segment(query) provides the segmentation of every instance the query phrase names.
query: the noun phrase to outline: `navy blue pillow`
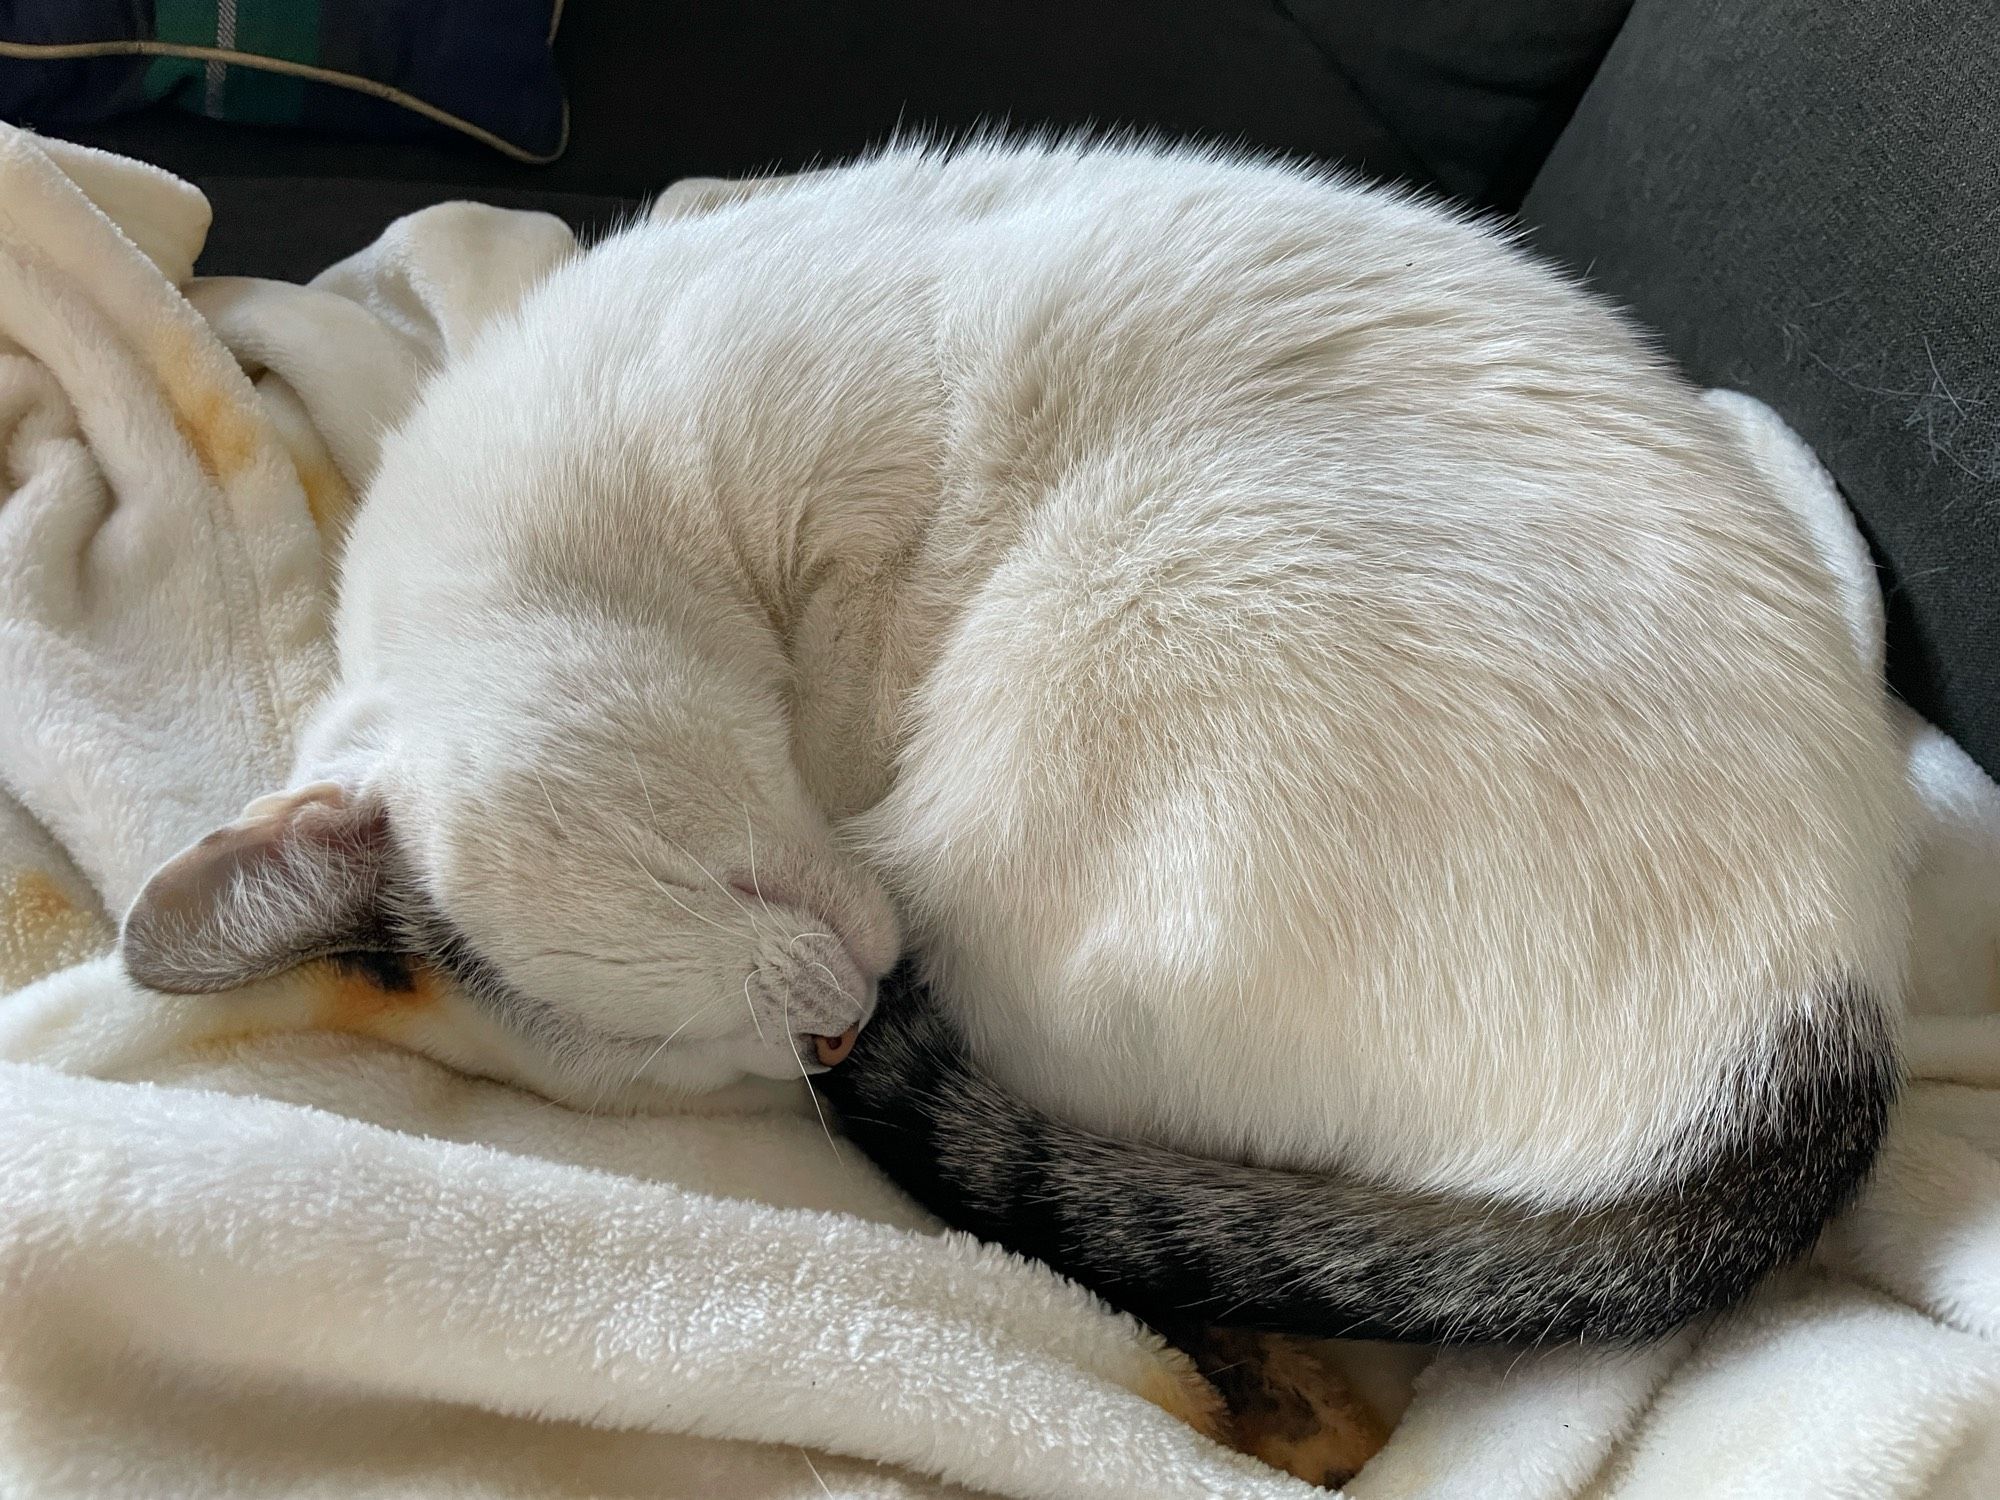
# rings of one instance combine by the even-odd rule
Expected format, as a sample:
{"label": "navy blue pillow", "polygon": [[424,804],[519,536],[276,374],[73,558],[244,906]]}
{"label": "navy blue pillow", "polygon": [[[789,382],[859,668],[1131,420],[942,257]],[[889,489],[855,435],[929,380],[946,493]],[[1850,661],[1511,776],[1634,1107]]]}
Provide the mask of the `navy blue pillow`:
{"label": "navy blue pillow", "polygon": [[561,154],[567,139],[567,107],[550,52],[562,0],[136,0],[0,0],[0,117],[19,123],[57,127],[89,124],[161,101],[216,119],[300,126],[399,139],[458,133],[520,160],[545,163]]}

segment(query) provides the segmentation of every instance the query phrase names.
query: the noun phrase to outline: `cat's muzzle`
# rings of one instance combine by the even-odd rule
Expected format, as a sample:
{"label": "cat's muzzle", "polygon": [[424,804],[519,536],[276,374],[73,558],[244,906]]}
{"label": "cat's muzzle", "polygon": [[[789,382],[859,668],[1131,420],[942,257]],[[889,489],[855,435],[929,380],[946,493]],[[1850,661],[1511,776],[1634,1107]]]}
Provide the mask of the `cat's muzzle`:
{"label": "cat's muzzle", "polygon": [[801,1064],[813,1072],[837,1065],[848,1056],[860,1031],[874,1012],[877,985],[861,969],[841,941],[828,933],[803,934],[790,945],[785,994],[781,997],[782,1023]]}

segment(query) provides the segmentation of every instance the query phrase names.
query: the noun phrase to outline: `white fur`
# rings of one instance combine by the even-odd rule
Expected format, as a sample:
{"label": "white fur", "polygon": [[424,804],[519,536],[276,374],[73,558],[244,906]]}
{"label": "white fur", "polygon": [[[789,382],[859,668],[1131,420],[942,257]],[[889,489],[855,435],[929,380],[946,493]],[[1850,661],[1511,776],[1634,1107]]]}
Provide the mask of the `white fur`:
{"label": "white fur", "polygon": [[[913,150],[754,193],[702,195],[574,260],[440,378],[384,458],[347,546],[339,627],[343,684],[299,777],[335,776],[381,797],[437,901],[516,986],[615,1048],[676,1036],[645,1068],[667,1088],[792,1067],[790,1005],[838,1006],[793,952],[800,933],[836,934],[815,960],[858,1009],[904,939],[916,943],[983,1061],[1038,1104],[1104,1130],[1277,1164],[1345,1164],[1414,1184],[1568,1199],[1635,1184],[1710,1106],[1729,1067],[1831,974],[1898,991],[1903,937],[1899,774],[1877,684],[1853,661],[1835,595],[1795,521],[1739,458],[1712,416],[1605,311],[1485,230],[1413,201],[1264,165],[1134,149],[988,148],[944,156]],[[724,886],[750,878],[753,849],[768,915]],[[782,1054],[755,1040],[775,1016]]]}

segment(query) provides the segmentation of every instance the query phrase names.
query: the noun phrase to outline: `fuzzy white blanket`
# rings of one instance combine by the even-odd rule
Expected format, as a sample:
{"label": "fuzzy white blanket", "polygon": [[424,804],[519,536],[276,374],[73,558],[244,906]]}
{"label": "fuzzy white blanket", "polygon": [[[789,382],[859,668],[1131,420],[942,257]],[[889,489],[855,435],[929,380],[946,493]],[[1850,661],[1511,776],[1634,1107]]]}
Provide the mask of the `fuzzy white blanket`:
{"label": "fuzzy white blanket", "polygon": [[[328,675],[327,566],[377,443],[422,378],[574,246],[556,220],[456,204],[417,214],[309,287],[190,278],[209,212],[196,191],[148,167],[0,131],[0,1068],[0,1493],[10,1496],[785,1496],[1254,1497],[1316,1494],[1205,1439],[1212,1397],[1173,1350],[1037,1265],[943,1234],[810,1113],[612,1118],[573,1114],[512,1086],[511,1046],[442,983],[393,997],[321,965],[205,1001],[137,991],[107,955],[114,915],[155,863],[284,777],[300,712]],[[1360,1360],[1365,1390],[1402,1424],[1351,1490],[1356,1496],[1992,1495],[2000,1476],[2000,792],[1948,741],[1911,719],[1911,771],[1923,791],[1913,1088],[1878,1180],[1819,1257],[1730,1318],[1638,1355],[1447,1353],[1407,1384],[1423,1354]],[[1713,399],[1799,503],[1853,594],[1858,647],[1879,656],[1881,624],[1865,554],[1828,480],[1775,417],[1739,397]]]}

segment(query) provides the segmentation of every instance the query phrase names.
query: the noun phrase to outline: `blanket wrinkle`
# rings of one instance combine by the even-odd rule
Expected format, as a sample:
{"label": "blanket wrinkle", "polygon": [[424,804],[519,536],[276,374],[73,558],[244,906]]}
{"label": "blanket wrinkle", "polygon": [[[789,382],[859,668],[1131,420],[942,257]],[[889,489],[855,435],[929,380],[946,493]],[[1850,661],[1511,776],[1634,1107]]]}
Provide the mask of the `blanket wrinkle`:
{"label": "blanket wrinkle", "polygon": [[[209,215],[198,191],[152,168],[0,128],[0,1194],[0,1494],[40,1497],[272,1496],[964,1497],[1275,1500],[1318,1492],[1209,1441],[1215,1397],[1178,1352],[1047,1269],[941,1229],[852,1150],[831,1154],[801,1094],[741,1095],[661,1116],[583,1116],[534,1096],[536,1058],[436,975],[391,996],[321,962],[215,997],[162,996],[133,986],[110,951],[116,915],[157,862],[286,777],[301,714],[331,674],[328,583],[348,514],[421,382],[577,248],[557,219],[461,203],[414,213],[306,287],[191,277]],[[1395,1434],[1347,1490],[1358,1499],[1633,1500],[1663,1494],[1961,1500],[2000,1493],[2000,790],[1946,737],[1898,707],[1921,813],[1912,829],[1911,1083],[1875,1178],[1811,1262],[1774,1281],[1745,1308],[1642,1350],[1336,1350]],[[1822,467],[1774,413],[1748,397],[1715,392],[1715,422],[1795,510],[1802,540],[1844,586],[1856,650],[1880,669],[1883,615],[1867,551]]]}
{"label": "blanket wrinkle", "polygon": [[[289,288],[281,299],[272,297],[270,284],[247,278],[210,278],[185,289],[190,305],[206,320],[213,334],[246,371],[255,371],[258,394],[266,394],[266,376],[277,376],[305,417],[304,430],[335,465],[341,484],[350,491],[373,469],[380,438],[411,405],[424,364],[424,348],[348,298],[310,288]],[[330,507],[316,500],[312,464],[301,462],[297,448],[288,443],[316,523],[325,535]]]}
{"label": "blanket wrinkle", "polygon": [[[0,720],[0,757],[8,785],[86,872],[110,909],[122,909],[151,865],[211,825],[191,766],[207,763],[214,785],[252,795],[289,767],[293,727],[321,688],[330,664],[321,555],[290,464],[248,408],[249,381],[152,261],[29,136],[12,130],[0,137],[0,292],[6,339],[45,374],[27,400],[49,415],[17,423],[8,455],[10,493],[0,513],[0,573],[10,604],[0,634],[0,680],[8,683],[16,711]],[[170,197],[151,171],[122,188],[123,162],[92,152],[70,153],[107,203]],[[191,266],[207,221],[203,213],[159,217],[188,237],[172,251]],[[178,639],[190,648],[172,676],[159,676],[158,643]],[[124,754],[99,754],[86,774],[72,747],[80,735],[102,752],[118,741]],[[56,421],[72,432],[58,460],[44,439]]]}

